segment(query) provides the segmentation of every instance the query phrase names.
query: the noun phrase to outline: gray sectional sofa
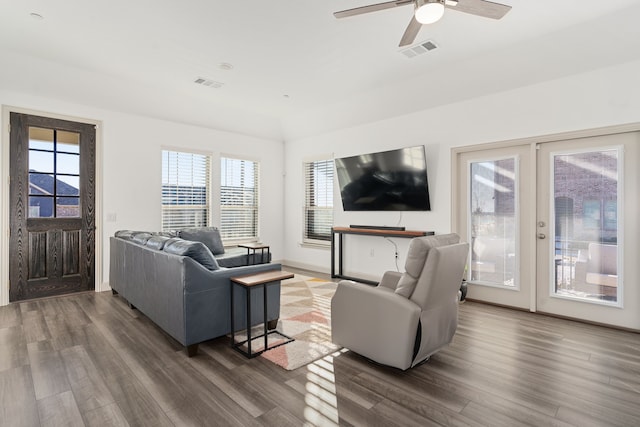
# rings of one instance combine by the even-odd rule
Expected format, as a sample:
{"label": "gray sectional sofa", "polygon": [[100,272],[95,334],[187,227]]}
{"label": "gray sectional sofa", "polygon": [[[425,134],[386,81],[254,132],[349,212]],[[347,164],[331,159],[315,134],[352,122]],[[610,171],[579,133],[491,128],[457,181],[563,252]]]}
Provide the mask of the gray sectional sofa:
{"label": "gray sectional sofa", "polygon": [[[230,278],[273,270],[281,270],[281,265],[269,263],[229,268],[222,267],[207,245],[208,230],[200,230],[202,234],[190,236],[204,241],[188,240],[176,237],[174,233],[158,233],[127,231],[120,231],[110,238],[110,270],[109,283],[114,294],[118,294],[127,301],[132,308],[137,308],[163,330],[185,347],[190,357],[196,354],[199,343],[230,333]],[[270,328],[275,328],[280,312],[280,283],[268,287],[268,303],[267,312]],[[246,298],[244,289],[234,285],[235,313],[235,324],[237,329],[246,328]],[[263,318],[263,295],[261,290],[251,292],[252,319],[257,325]],[[246,251],[242,263],[246,263]]]}

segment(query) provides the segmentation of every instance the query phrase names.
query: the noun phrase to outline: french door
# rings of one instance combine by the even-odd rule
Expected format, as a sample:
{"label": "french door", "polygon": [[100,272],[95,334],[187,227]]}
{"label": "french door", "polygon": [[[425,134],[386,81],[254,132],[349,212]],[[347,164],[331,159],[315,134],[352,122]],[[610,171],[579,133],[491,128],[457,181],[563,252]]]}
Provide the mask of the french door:
{"label": "french door", "polygon": [[530,184],[533,175],[530,148],[525,145],[511,147],[465,152],[458,154],[457,177],[458,181],[457,202],[458,206],[455,210],[459,215],[457,230],[463,240],[470,243],[470,253],[466,273],[468,284],[468,298],[527,309],[531,306],[532,285],[530,277],[533,273],[530,260],[533,241],[531,234],[522,231],[527,224],[533,221],[533,205]]}
{"label": "french door", "polygon": [[640,134],[632,132],[539,144],[538,148],[537,241],[537,290],[536,307],[538,311],[556,314],[595,322],[640,329],[640,293],[638,261],[639,239],[638,216],[639,150]]}
{"label": "french door", "polygon": [[461,150],[455,152],[456,192],[453,223],[456,230],[471,246],[467,274],[469,298],[492,303],[640,330],[640,285],[636,285],[640,276],[637,257],[640,233],[637,225],[640,142],[638,131],[606,135],[549,141],[515,143],[498,148]]}

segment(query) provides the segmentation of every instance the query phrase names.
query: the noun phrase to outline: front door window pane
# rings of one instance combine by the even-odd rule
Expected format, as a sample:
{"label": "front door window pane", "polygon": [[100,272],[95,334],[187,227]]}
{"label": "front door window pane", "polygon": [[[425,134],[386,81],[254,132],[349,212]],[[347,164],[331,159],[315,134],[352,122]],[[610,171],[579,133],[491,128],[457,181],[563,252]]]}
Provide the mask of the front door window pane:
{"label": "front door window pane", "polygon": [[52,174],[54,171],[54,157],[53,152],[39,151],[29,150],[29,168],[30,172],[44,173],[48,174]]}
{"label": "front door window pane", "polygon": [[57,148],[59,152],[75,153],[79,155],[80,141],[80,134],[76,132],[60,131],[56,131],[57,141]]}
{"label": "front door window pane", "polygon": [[29,218],[52,218],[54,214],[53,211],[53,197],[29,196]]}
{"label": "front door window pane", "polygon": [[80,185],[79,180],[79,176],[72,176],[58,175],[57,195],[62,196],[79,196],[79,187]]}
{"label": "front door window pane", "polygon": [[77,197],[57,197],[56,202],[56,217],[60,218],[65,217],[80,217],[79,206],[79,201]]}
{"label": "front door window pane", "polygon": [[557,154],[553,156],[554,177],[553,182],[554,205],[553,210],[555,221],[553,281],[552,293],[560,296],[594,300],[616,302],[618,298],[618,273],[617,269],[618,249],[618,151],[614,149],[606,150],[566,154]]}
{"label": "front door window pane", "polygon": [[498,160],[475,162],[470,164],[470,204],[471,208],[470,217],[470,232],[472,243],[469,279],[475,283],[496,286],[513,288],[517,287],[515,274],[516,270],[516,231],[518,226],[516,221],[517,187],[516,158],[511,158]]}
{"label": "front door window pane", "polygon": [[67,174],[79,176],[79,170],[80,156],[77,154],[73,154],[57,153],[56,160],[56,172],[59,174]]}

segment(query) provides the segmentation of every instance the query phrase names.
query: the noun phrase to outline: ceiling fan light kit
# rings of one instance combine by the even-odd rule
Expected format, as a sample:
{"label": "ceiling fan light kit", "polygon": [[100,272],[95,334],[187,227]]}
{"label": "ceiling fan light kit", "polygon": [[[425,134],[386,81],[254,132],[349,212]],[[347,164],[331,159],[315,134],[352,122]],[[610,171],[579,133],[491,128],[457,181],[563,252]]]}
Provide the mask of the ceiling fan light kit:
{"label": "ceiling fan light kit", "polygon": [[393,0],[381,3],[373,4],[340,11],[334,12],[334,16],[339,19],[393,8],[413,4],[414,6],[414,13],[400,41],[399,47],[401,47],[413,44],[417,35],[423,24],[428,24],[436,22],[444,15],[444,8],[474,15],[497,20],[502,18],[511,8],[511,6],[493,2],[486,0]]}
{"label": "ceiling fan light kit", "polygon": [[431,24],[436,22],[440,20],[444,14],[445,7],[444,0],[416,0],[414,7],[415,7],[415,19],[421,24]]}

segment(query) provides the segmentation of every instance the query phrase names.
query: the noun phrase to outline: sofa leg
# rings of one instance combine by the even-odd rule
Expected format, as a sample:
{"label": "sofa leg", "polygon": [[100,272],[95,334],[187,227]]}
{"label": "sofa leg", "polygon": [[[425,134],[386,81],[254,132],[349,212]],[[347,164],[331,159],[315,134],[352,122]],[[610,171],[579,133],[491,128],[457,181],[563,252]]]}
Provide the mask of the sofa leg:
{"label": "sofa leg", "polygon": [[267,329],[270,330],[276,329],[279,318],[278,320],[277,318],[273,320],[267,322]]}
{"label": "sofa leg", "polygon": [[194,344],[186,346],[186,350],[188,357],[193,357],[197,354],[198,348],[198,344]]}
{"label": "sofa leg", "polygon": [[114,289],[112,289],[112,295],[116,295],[119,293]]}

